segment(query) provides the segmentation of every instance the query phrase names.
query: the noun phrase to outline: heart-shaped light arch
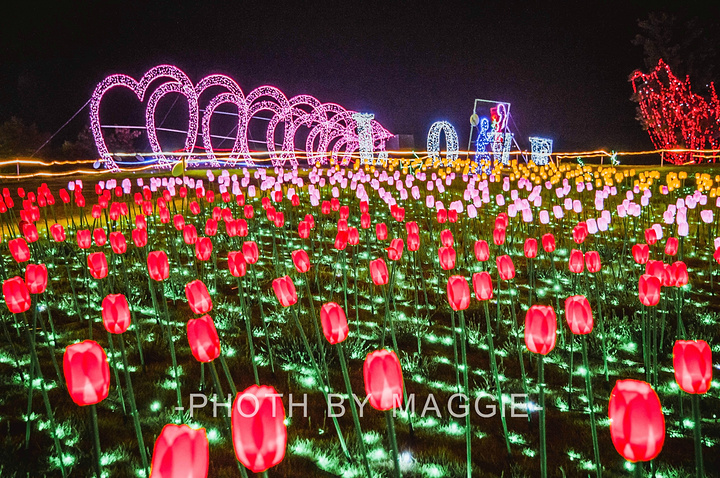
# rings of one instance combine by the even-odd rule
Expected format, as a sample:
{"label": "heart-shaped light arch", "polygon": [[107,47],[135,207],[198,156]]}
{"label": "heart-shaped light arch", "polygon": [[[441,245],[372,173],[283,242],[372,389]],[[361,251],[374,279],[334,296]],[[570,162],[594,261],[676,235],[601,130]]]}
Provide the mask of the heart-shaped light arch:
{"label": "heart-shaped light arch", "polygon": [[[120,171],[118,166],[108,149],[103,135],[99,115],[101,100],[108,91],[118,85],[132,90],[141,103],[146,99],[148,86],[158,78],[169,78],[166,82],[159,85],[148,97],[145,113],[146,127],[151,150],[158,158],[160,165],[171,166],[175,160],[164,155],[158,140],[155,114],[158,103],[167,94],[176,93],[185,97],[188,103],[188,128],[183,153],[187,155],[187,164],[207,163],[212,167],[222,166],[212,146],[210,127],[212,116],[221,104],[234,104],[238,110],[238,126],[232,150],[224,161],[227,166],[234,166],[240,160],[250,167],[255,164],[249,147],[248,130],[250,120],[261,112],[270,113],[265,140],[267,149],[273,166],[285,166],[288,161],[294,169],[298,164],[295,143],[295,135],[301,126],[309,128],[305,143],[305,151],[308,164],[325,163],[329,156],[332,161],[346,165],[359,146],[356,123],[352,116],[355,112],[349,111],[334,103],[322,103],[310,95],[299,95],[289,99],[277,88],[270,86],[262,86],[245,95],[235,81],[224,75],[209,75],[194,85],[183,71],[172,65],[160,65],[151,69],[138,81],[128,75],[118,74],[109,76],[97,85],[90,100],[90,113],[91,127],[101,161],[109,170]],[[371,126],[373,144],[382,152],[386,141],[392,135],[376,121],[372,119]],[[219,93],[209,100],[200,119],[200,100],[202,93],[212,87],[220,87],[228,91]],[[281,122],[284,127],[282,152],[276,151],[275,132]],[[194,153],[199,129],[204,150],[203,154]]]}

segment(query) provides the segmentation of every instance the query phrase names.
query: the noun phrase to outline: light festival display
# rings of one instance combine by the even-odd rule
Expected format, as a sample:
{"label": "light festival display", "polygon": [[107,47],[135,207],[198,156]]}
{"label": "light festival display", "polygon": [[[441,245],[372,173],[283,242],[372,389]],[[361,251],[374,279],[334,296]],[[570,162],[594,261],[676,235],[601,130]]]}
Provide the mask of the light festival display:
{"label": "light festival display", "polygon": [[352,116],[357,125],[357,131],[359,146],[361,164],[374,164],[373,159],[373,143],[371,122],[374,118],[374,114],[362,113],[354,113]]}
{"label": "light festival display", "polygon": [[509,154],[513,136],[508,130],[507,125],[509,117],[509,109],[510,105],[505,103],[499,103],[490,109],[490,119],[483,117],[479,119],[478,130],[478,135],[476,139],[476,152],[475,156],[476,168],[477,173],[491,171],[493,162],[505,165],[509,165]]}
{"label": "light festival display", "polygon": [[[439,121],[432,124],[429,130],[427,138],[427,150],[430,157],[433,161],[434,166],[441,162],[445,166],[451,165],[458,159],[459,147],[458,135],[454,127],[446,121]],[[447,146],[446,156],[444,163],[441,158],[440,145],[440,134],[444,132]]]}
{"label": "light festival display", "polygon": [[531,161],[538,165],[544,165],[548,163],[552,153],[553,141],[549,139],[537,137],[530,137],[529,139],[531,146]]}
{"label": "light festival display", "polygon": [[[188,103],[188,127],[183,150],[190,166],[194,164],[216,167],[220,165],[211,141],[210,123],[212,116],[221,104],[234,104],[238,110],[238,123],[233,147],[224,164],[231,167],[240,162],[251,167],[255,163],[248,144],[248,127],[251,119],[262,113],[271,115],[267,128],[265,142],[273,166],[298,166],[296,134],[301,126],[309,129],[303,148],[309,164],[324,164],[329,158],[332,163],[347,165],[353,153],[360,149],[360,140],[353,112],[333,103],[322,103],[310,95],[299,95],[289,99],[277,88],[270,86],[260,86],[246,95],[235,81],[224,75],[211,75],[201,79],[195,86],[182,70],[172,65],[160,65],[151,69],[138,81],[128,75],[116,74],[109,76],[97,85],[90,100],[90,116],[92,132],[103,166],[114,171],[120,170],[107,147],[100,122],[100,105],[105,94],[114,87],[124,87],[134,92],[141,103],[147,98],[145,121],[149,144],[160,165],[170,166],[175,160],[164,153],[157,136],[155,113],[159,100],[171,93],[181,94]],[[369,123],[361,128],[366,155],[375,146],[382,153],[387,139],[393,135],[370,117]],[[211,99],[205,108],[201,119],[199,99],[202,93],[210,87],[221,87],[227,90]],[[276,149],[275,132],[282,122],[284,128],[281,152]],[[201,154],[194,153],[199,130],[205,152]],[[157,79],[168,79],[150,93],[147,88]]]}
{"label": "light festival display", "polygon": [[[637,70],[630,78],[639,106],[639,111],[654,145],[656,149],[703,149],[709,143],[712,149],[720,148],[720,102],[713,82],[708,87],[709,101],[697,94],[692,92],[689,77],[684,81],[679,80],[672,72],[667,64],[661,59],[655,69],[647,75]],[[681,164],[689,160],[692,154],[688,152],[669,152],[666,157],[670,162]]]}

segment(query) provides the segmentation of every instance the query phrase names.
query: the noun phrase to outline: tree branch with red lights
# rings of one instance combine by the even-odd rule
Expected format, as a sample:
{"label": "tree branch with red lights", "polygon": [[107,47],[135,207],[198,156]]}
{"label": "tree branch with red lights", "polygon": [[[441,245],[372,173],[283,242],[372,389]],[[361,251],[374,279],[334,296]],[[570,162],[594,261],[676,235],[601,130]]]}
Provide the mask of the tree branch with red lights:
{"label": "tree branch with red lights", "polygon": [[[713,149],[720,147],[720,102],[713,82],[708,85],[709,99],[692,92],[689,76],[683,82],[675,76],[668,65],[661,59],[653,71],[647,74],[637,70],[629,78],[634,90],[633,100],[638,102],[639,119],[647,130],[655,147],[659,149],[695,149],[699,150],[709,147]],[[676,164],[680,164],[692,161],[692,153],[666,153],[667,160]]]}

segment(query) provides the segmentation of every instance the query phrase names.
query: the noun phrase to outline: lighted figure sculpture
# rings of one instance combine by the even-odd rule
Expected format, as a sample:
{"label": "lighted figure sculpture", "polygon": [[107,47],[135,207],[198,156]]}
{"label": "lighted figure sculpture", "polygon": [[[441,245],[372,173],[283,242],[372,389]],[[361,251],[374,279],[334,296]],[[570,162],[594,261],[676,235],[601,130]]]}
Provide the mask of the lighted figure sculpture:
{"label": "lighted figure sculpture", "polygon": [[[299,95],[289,99],[279,90],[271,86],[262,86],[245,95],[235,81],[225,75],[209,75],[193,85],[185,73],[176,67],[162,64],[151,69],[138,81],[127,75],[117,74],[109,76],[97,85],[90,100],[90,113],[91,127],[101,160],[108,169],[119,171],[118,166],[108,149],[102,133],[99,109],[103,97],[110,89],[119,86],[131,89],[142,103],[147,99],[145,114],[146,129],[150,146],[160,165],[169,166],[178,159],[164,154],[158,139],[155,114],[158,103],[166,94],[177,93],[185,97],[188,104],[188,128],[182,153],[188,156],[188,164],[199,163],[219,168],[220,164],[212,145],[210,125],[212,116],[221,104],[234,104],[238,110],[238,122],[234,144],[225,162],[226,166],[234,166],[239,160],[249,166],[254,164],[248,142],[248,128],[251,119],[262,113],[270,113],[265,141],[273,166],[297,166],[295,138],[301,126],[309,129],[305,143],[308,164],[324,163],[328,160],[345,165],[349,163],[352,154],[360,148],[360,139],[356,131],[357,123],[351,112],[334,103],[322,103],[310,95]],[[367,130],[371,141],[382,152],[385,146],[385,141],[393,135],[371,117]],[[221,87],[227,90],[209,100],[200,118],[200,97],[210,87]],[[275,131],[282,122],[284,129],[282,151],[278,153],[275,142]],[[199,132],[205,152],[200,154],[193,154]],[[147,88],[157,79],[167,79],[150,93]]]}
{"label": "lighted figure sculpture", "polygon": [[[476,165],[476,173],[484,172],[489,173],[492,169],[493,160],[495,164],[501,163],[505,165],[509,165],[509,155],[513,134],[507,131],[507,123],[509,116],[507,113],[507,105],[500,103],[495,107],[491,108],[490,119],[484,117],[480,119],[478,126],[478,134],[476,142],[476,153],[475,157]],[[488,152],[488,145],[490,149]]]}
{"label": "lighted figure sculpture", "polygon": [[[459,144],[457,132],[453,126],[446,121],[439,121],[432,124],[429,130],[427,138],[427,150],[430,157],[433,161],[434,166],[440,163],[444,166],[450,166],[458,159],[459,151]],[[440,146],[440,137],[441,132],[445,133],[447,148],[445,162],[441,161]]]}
{"label": "lighted figure sculpture", "polygon": [[548,163],[552,153],[553,141],[549,139],[537,137],[531,137],[529,138],[531,145],[531,161],[537,165],[544,165]]}

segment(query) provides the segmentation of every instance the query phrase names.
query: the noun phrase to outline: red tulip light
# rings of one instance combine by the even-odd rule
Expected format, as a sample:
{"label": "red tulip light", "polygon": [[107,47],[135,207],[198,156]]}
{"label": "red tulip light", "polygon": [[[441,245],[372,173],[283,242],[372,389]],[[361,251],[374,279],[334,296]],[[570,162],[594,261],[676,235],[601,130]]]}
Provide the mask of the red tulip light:
{"label": "red tulip light", "polygon": [[128,302],[125,296],[121,294],[110,294],[103,299],[102,304],[102,318],[104,327],[109,333],[116,334],[122,334],[127,330],[131,322],[131,316]]}
{"label": "red tulip light", "polygon": [[327,340],[331,344],[336,344],[344,341],[347,337],[349,330],[346,315],[343,309],[337,303],[331,302],[323,305],[320,312],[320,316],[323,332]]}
{"label": "red tulip light", "polygon": [[382,241],[386,240],[388,235],[387,231],[387,227],[385,223],[378,223],[376,226],[376,234],[377,240]]}
{"label": "red tulip light", "polygon": [[582,244],[585,240],[587,238],[588,232],[587,224],[584,222],[579,222],[573,229],[573,238],[574,242],[578,244]]}
{"label": "red tulip light", "polygon": [[116,254],[124,254],[127,250],[127,243],[124,235],[120,232],[115,231],[110,233],[110,240],[112,251]]}
{"label": "red tulip light", "polygon": [[454,269],[456,260],[456,252],[453,247],[440,247],[438,250],[438,256],[440,265],[443,270],[450,270]]}
{"label": "red tulip light", "polygon": [[664,253],[669,256],[674,256],[677,254],[679,246],[679,242],[677,238],[673,237],[668,237],[667,239],[665,248]]}
{"label": "red tulip light", "polygon": [[244,256],[242,252],[238,251],[232,251],[228,253],[228,268],[231,274],[235,277],[241,277],[245,276],[247,269],[247,264]]}
{"label": "red tulip light", "polygon": [[657,241],[657,235],[655,230],[651,228],[647,228],[644,232],[646,243],[651,246],[655,244]]}
{"label": "red tulip light", "polygon": [[409,233],[407,236],[407,246],[409,251],[414,252],[418,251],[420,245],[420,241],[419,234],[415,233]]}
{"label": "red tulip light", "polygon": [[506,236],[506,233],[504,229],[500,229],[496,228],[493,231],[493,240],[495,245],[499,246],[504,244]]}
{"label": "red tulip light", "polygon": [[197,231],[194,225],[190,224],[186,224],[183,229],[183,238],[184,242],[188,245],[194,245],[197,241]]}
{"label": "red tulip light", "polygon": [[389,279],[389,275],[386,263],[383,259],[379,258],[370,262],[370,271],[372,280],[375,285],[383,285],[387,284]]}
{"label": "red tulip light", "polygon": [[396,261],[401,260],[404,247],[404,243],[402,239],[396,238],[397,239],[392,239],[390,245],[387,249],[388,256],[389,260]]}
{"label": "red tulip light", "polygon": [[542,244],[543,248],[547,253],[551,253],[555,251],[556,247],[556,242],[554,237],[552,233],[548,233],[542,236]]}
{"label": "red tulip light", "polygon": [[492,299],[493,295],[493,289],[492,278],[488,272],[483,271],[483,272],[473,274],[473,279],[472,277],[474,291],[478,300],[488,300]]}
{"label": "red tulip light", "polygon": [[208,261],[211,257],[213,248],[211,239],[208,237],[203,237],[197,241],[195,245],[195,254],[198,260],[203,261]]}
{"label": "red tulip light", "polygon": [[5,302],[11,313],[21,313],[26,311],[30,308],[31,302],[29,291],[25,283],[21,277],[18,276],[8,279],[3,282],[3,294]]}
{"label": "red tulip light", "polygon": [[175,214],[173,217],[173,225],[177,231],[181,231],[184,229],[185,223],[184,217],[180,214]]}
{"label": "red tulip light", "polygon": [[147,261],[149,274],[152,279],[158,281],[163,281],[169,277],[169,264],[167,254],[163,251],[153,251],[148,254]]}
{"label": "red tulip light", "polygon": [[208,315],[204,315],[197,319],[190,319],[187,324],[187,335],[193,357],[200,362],[211,362],[220,355],[220,344],[219,339],[213,319]]}
{"label": "red tulip light", "polygon": [[567,298],[565,302],[565,312],[566,320],[573,334],[580,335],[585,335],[591,333],[593,328],[593,318],[591,306],[587,298],[581,295],[575,295]]}
{"label": "red tulip light", "polygon": [[529,259],[533,259],[537,256],[537,252],[538,248],[537,240],[533,238],[527,238],[524,244],[524,253],[525,257]]}
{"label": "red tulip light", "polygon": [[287,429],[285,423],[285,412],[281,397],[273,387],[253,385],[236,396],[232,410],[232,432],[234,449],[237,459],[245,466],[255,473],[262,472],[281,462],[285,454],[287,442]]}
{"label": "red tulip light", "polygon": [[454,245],[454,239],[452,233],[449,229],[446,229],[440,232],[440,241],[443,247],[453,247]]}
{"label": "red tulip light", "polygon": [[582,273],[584,269],[584,256],[582,251],[576,249],[572,249],[569,258],[568,265],[570,272],[577,273]]}
{"label": "red tulip light", "polygon": [[50,227],[50,231],[55,242],[65,242],[66,238],[65,230],[61,224],[55,223]]}
{"label": "red tulip light", "polygon": [[688,284],[689,280],[689,276],[687,266],[683,261],[677,261],[671,265],[672,269],[673,277],[673,285],[677,287],[682,287]]}
{"label": "red tulip light", "polygon": [[107,236],[105,230],[101,228],[96,228],[93,232],[93,239],[96,245],[101,247],[105,245],[107,241]]}
{"label": "red tulip light", "polygon": [[186,425],[166,424],[162,430],[155,443],[152,459],[150,478],[175,478],[180,476],[191,478],[207,478],[209,463],[209,445],[205,429],[194,429]]}
{"label": "red tulip light", "polygon": [[436,217],[438,223],[441,224],[445,223],[447,219],[447,211],[444,209],[439,209],[438,208]]}
{"label": "red tulip light", "polygon": [[635,244],[632,248],[632,253],[634,261],[638,264],[646,264],[649,258],[649,246],[646,244]]}
{"label": "red tulip light", "polygon": [[708,343],[702,340],[677,340],[674,345],[673,350],[673,363],[675,378],[680,388],[684,391],[691,394],[704,394],[709,390],[712,378],[712,354]]}
{"label": "red tulip light", "polygon": [[76,237],[78,246],[82,249],[87,249],[91,247],[91,234],[89,230],[77,230]]}
{"label": "red tulip light", "polygon": [[132,238],[133,242],[136,247],[142,247],[146,246],[148,239],[147,230],[143,228],[137,228],[132,230]]}
{"label": "red tulip light", "polygon": [[16,238],[8,242],[8,246],[12,256],[15,261],[19,263],[28,261],[30,258],[30,251],[25,239],[21,238]]}
{"label": "red tulip light", "polygon": [[199,315],[206,314],[212,310],[212,302],[207,287],[202,281],[198,279],[186,284],[185,289],[186,296],[190,307],[194,313]]}
{"label": "red tulip light", "polygon": [[557,324],[555,309],[551,306],[533,305],[528,309],[525,320],[525,342],[528,349],[532,352],[543,355],[547,355],[555,347]]}
{"label": "red tulip light", "polygon": [[648,383],[635,380],[618,380],[611,393],[608,406],[608,413],[610,420],[610,431],[613,444],[618,453],[627,460],[633,462],[652,460],[659,454],[663,446],[665,438],[665,422],[659,399],[656,393]]}
{"label": "red tulip light", "polygon": [[515,278],[515,268],[511,258],[509,255],[503,255],[496,258],[496,263],[500,276],[501,280],[509,280]]}
{"label": "red tulip light", "polygon": [[289,276],[285,276],[273,280],[272,287],[280,304],[284,307],[288,307],[297,303],[298,298],[294,284],[292,280]]}
{"label": "red tulip light", "polygon": [[298,225],[298,232],[300,237],[304,239],[308,238],[310,233],[310,225],[307,221],[303,220]]}
{"label": "red tulip light", "polygon": [[661,281],[657,277],[647,274],[643,274],[639,279],[639,298],[643,305],[648,306],[654,306],[658,304],[660,299],[660,293]]}
{"label": "red tulip light", "polygon": [[585,255],[585,261],[588,272],[593,273],[599,272],[601,269],[601,262],[600,257],[598,251],[588,251]]}
{"label": "red tulip light", "polygon": [[474,249],[475,256],[478,261],[483,262],[489,260],[489,248],[488,243],[484,240],[479,240],[475,242]]}
{"label": "red tulip light", "polygon": [[371,218],[369,214],[367,213],[362,213],[361,216],[361,228],[364,229],[369,229],[371,226]]}
{"label": "red tulip light", "polygon": [[246,261],[249,264],[254,264],[258,261],[259,253],[257,244],[253,241],[248,241],[243,244],[242,251]]}
{"label": "red tulip light", "polygon": [[83,406],[97,404],[108,396],[110,384],[110,370],[105,351],[97,342],[86,340],[66,347],[63,359],[63,369],[68,391],[73,401],[78,405]]}
{"label": "red tulip light", "polygon": [[108,269],[107,258],[103,252],[95,252],[88,255],[87,259],[90,272],[93,278],[98,279],[102,279],[106,277],[108,273]]}
{"label": "red tulip light", "polygon": [[389,410],[402,405],[403,395],[403,380],[402,371],[399,360],[395,352],[383,349],[369,353],[364,361],[363,372],[365,389],[370,405],[377,410]]}
{"label": "red tulip light", "polygon": [[348,235],[347,231],[338,231],[335,240],[334,245],[335,249],[340,250],[345,250],[347,246],[348,240]]}
{"label": "red tulip light", "polygon": [[29,292],[32,294],[40,294],[46,291],[48,276],[47,267],[43,264],[28,264],[25,273],[25,282]]}
{"label": "red tulip light", "polygon": [[419,234],[419,227],[416,221],[411,221],[406,223],[406,231],[408,235],[413,234]]}
{"label": "red tulip light", "polygon": [[294,265],[296,269],[299,273],[305,273],[309,270],[311,265],[310,262],[309,257],[306,251],[301,249],[299,249],[292,252],[292,258]]}
{"label": "red tulip light", "polygon": [[28,243],[33,243],[35,242],[40,238],[36,227],[33,223],[28,223],[22,228],[23,234]]}
{"label": "red tulip light", "polygon": [[448,302],[453,310],[458,311],[467,309],[469,307],[470,299],[470,289],[466,278],[459,275],[454,275],[449,277],[447,287]]}

